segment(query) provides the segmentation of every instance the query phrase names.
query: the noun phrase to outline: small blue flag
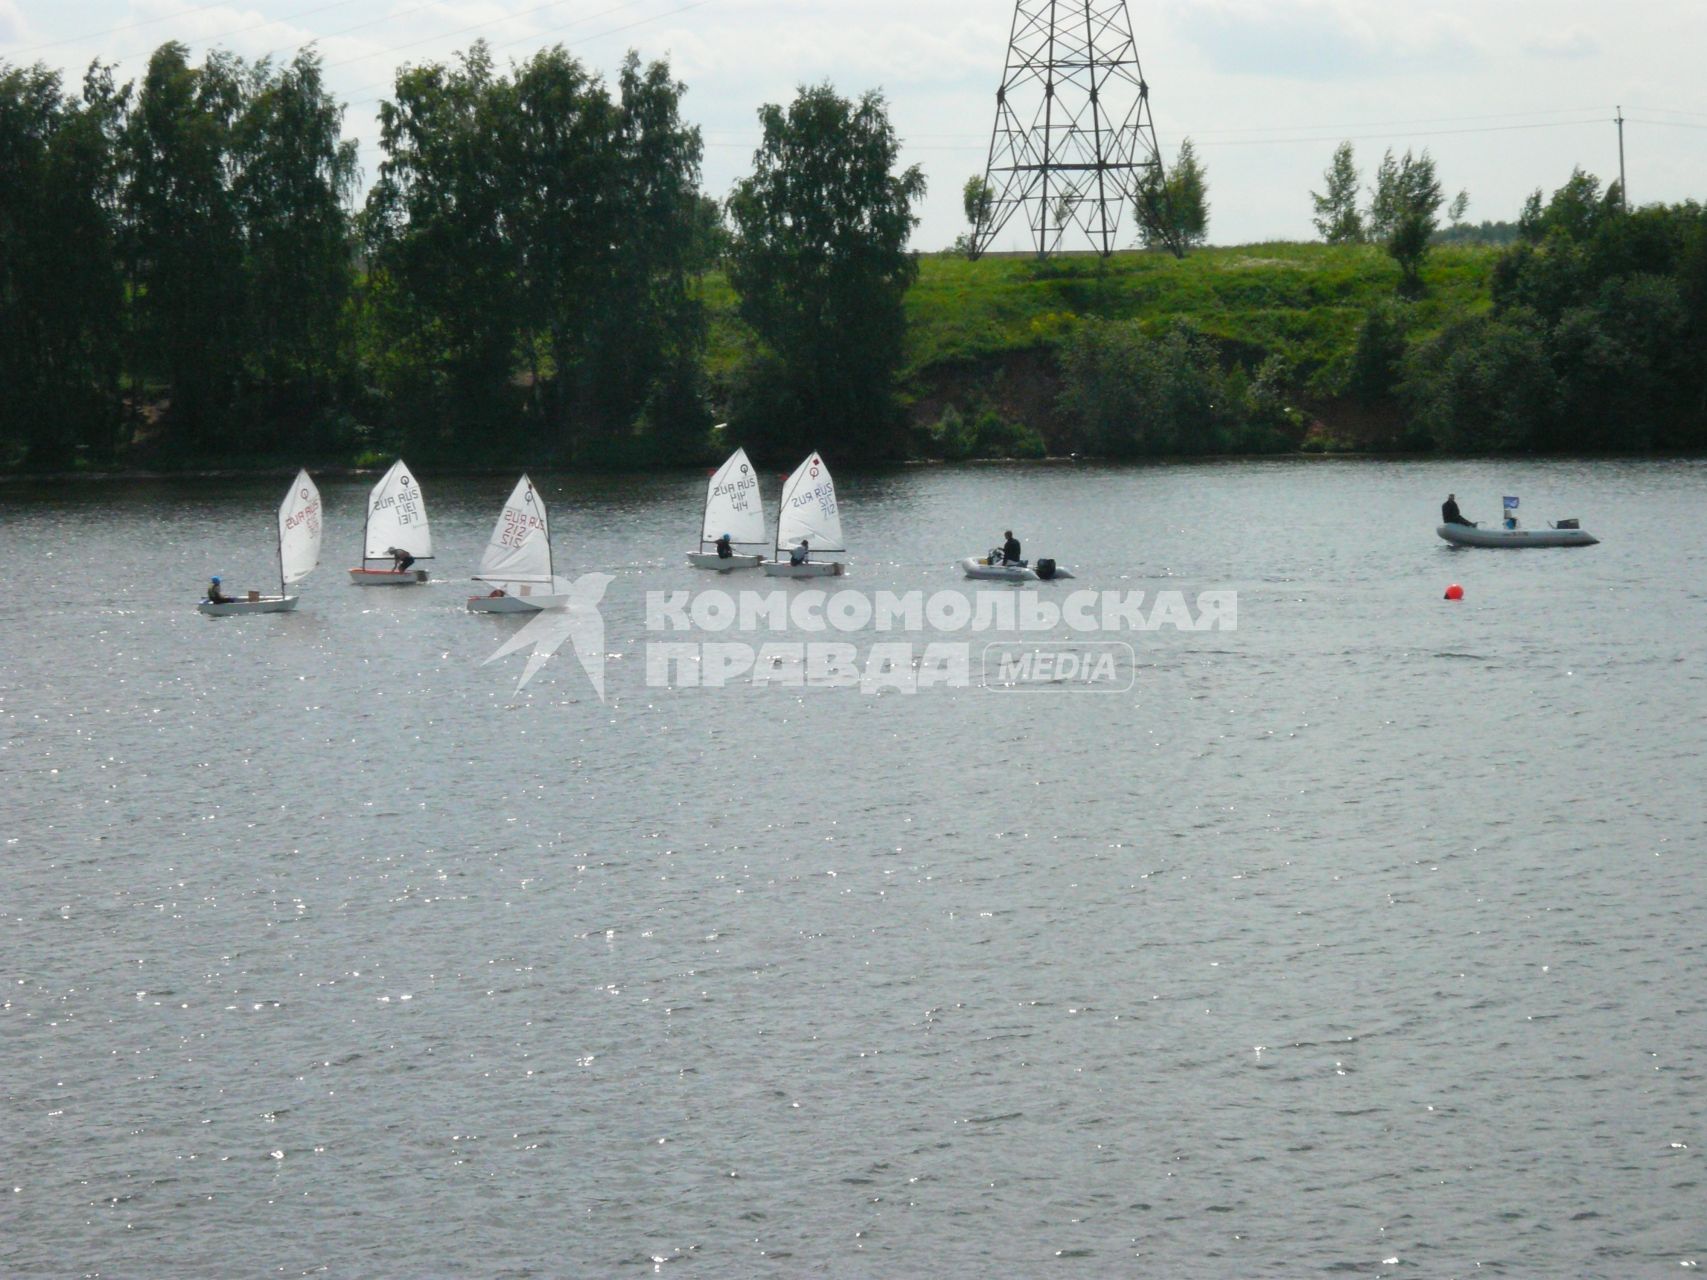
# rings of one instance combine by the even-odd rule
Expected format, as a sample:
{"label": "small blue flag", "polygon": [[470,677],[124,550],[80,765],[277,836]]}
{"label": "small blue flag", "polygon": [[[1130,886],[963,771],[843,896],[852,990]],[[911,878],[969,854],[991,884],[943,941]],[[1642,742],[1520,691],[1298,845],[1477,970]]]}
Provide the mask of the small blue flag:
{"label": "small blue flag", "polygon": [[1516,496],[1505,496],[1503,499],[1504,509],[1509,511],[1518,509],[1519,505],[1519,498]]}

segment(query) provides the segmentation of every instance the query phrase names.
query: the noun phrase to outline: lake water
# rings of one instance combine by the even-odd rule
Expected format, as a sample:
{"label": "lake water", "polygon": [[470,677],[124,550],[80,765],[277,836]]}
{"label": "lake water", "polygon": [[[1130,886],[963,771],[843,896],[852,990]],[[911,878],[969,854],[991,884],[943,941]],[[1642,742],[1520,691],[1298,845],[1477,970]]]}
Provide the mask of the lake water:
{"label": "lake water", "polygon": [[[1145,467],[989,466],[841,476],[851,574],[832,589],[958,590],[952,561],[1017,534],[1079,575],[1047,589],[1237,591],[1236,631],[1134,633],[1129,692],[982,688],[648,687],[645,593],[721,585],[684,567],[705,478],[545,478],[561,574],[607,571],[604,702],[566,647],[518,694],[522,655],[481,664],[523,621],[466,614],[467,579],[512,478],[423,478],[438,544],[433,586],[395,593],[350,587],[366,482],[325,481],[327,549],[295,615],[209,621],[193,610],[206,575],[266,587],[282,480],[0,487],[0,1275],[874,1276],[1665,1276],[1707,1262],[1707,948],[1704,463],[1280,462]],[[1454,552],[1432,532],[1447,490],[1484,521],[1514,492],[1529,523],[1577,515],[1603,542],[1585,551]]]}

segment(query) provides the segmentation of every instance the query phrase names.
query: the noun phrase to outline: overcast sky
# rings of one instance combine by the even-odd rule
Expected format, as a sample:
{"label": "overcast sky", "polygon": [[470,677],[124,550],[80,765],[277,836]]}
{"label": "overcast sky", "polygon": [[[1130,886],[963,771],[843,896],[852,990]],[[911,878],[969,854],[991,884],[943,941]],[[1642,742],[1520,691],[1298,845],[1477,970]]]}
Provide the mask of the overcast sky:
{"label": "overcast sky", "polygon": [[[1130,0],[1129,7],[1165,158],[1190,135],[1208,172],[1212,242],[1226,244],[1312,237],[1310,197],[1338,139],[1353,138],[1366,177],[1386,147],[1430,149],[1447,192],[1470,191],[1470,220],[1512,218],[1530,189],[1558,187],[1577,164],[1610,180],[1619,170],[1614,108],[1624,108],[1630,194],[1636,202],[1707,197],[1707,0],[1411,0]],[[627,49],[667,61],[688,88],[684,112],[705,132],[705,187],[719,197],[750,167],[760,103],[788,101],[798,85],[828,80],[849,96],[877,87],[886,95],[909,162],[921,165],[931,185],[914,246],[927,251],[947,246],[964,227],[960,191],[967,177],[983,171],[1013,10],[1010,0],[290,0],[0,0],[0,61],[62,66],[74,84],[92,57],[119,62],[121,78],[139,77],[151,49],[175,37],[200,54],[218,46],[252,58],[318,44],[370,181],[379,161],[375,113],[398,65],[442,60],[484,37],[502,62],[559,41],[593,67],[612,74]]]}

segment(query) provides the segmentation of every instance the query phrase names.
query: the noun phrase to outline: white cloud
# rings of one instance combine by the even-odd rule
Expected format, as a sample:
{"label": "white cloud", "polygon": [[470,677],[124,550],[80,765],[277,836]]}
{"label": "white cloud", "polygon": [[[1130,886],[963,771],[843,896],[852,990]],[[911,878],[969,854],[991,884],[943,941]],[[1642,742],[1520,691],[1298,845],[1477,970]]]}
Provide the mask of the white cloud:
{"label": "white cloud", "polygon": [[[1557,187],[1576,163],[1605,177],[1618,165],[1611,104],[1625,103],[1631,187],[1645,201],[1707,195],[1707,130],[1650,126],[1630,104],[1707,115],[1697,64],[1707,40],[1707,5],[1698,0],[1641,0],[1638,19],[1591,0],[1257,0],[1128,0],[1164,152],[1189,133],[1208,165],[1216,242],[1310,236],[1309,198],[1338,138],[1351,136],[1367,169],[1387,146],[1431,149],[1448,190],[1469,186],[1478,217],[1513,217],[1529,189]],[[30,42],[65,41],[38,53],[75,83],[92,57],[121,61],[120,78],[139,77],[149,52],[169,38],[185,39],[198,59],[211,43],[251,57],[319,42],[331,90],[348,105],[345,133],[362,141],[362,162],[370,179],[378,165],[376,109],[401,64],[447,60],[482,36],[492,41],[500,65],[557,41],[609,76],[630,46],[648,60],[665,56],[688,90],[683,112],[705,132],[705,189],[720,197],[749,169],[760,103],[790,101],[797,86],[828,80],[846,95],[881,87],[904,145],[904,162],[921,164],[931,184],[915,244],[925,250],[947,246],[963,228],[960,185],[983,167],[1013,11],[1012,0],[562,0],[354,0],[313,12],[330,0],[227,0],[200,15],[185,12],[204,0],[0,0],[0,38],[21,45],[26,7]]]}
{"label": "white cloud", "polygon": [[1351,79],[1388,76],[1398,71],[1457,69],[1480,56],[1477,28],[1464,16],[1424,5],[1377,6],[1350,0],[1201,0],[1174,12],[1171,22],[1216,70],[1226,73],[1310,80]]}
{"label": "white cloud", "polygon": [[1593,34],[1581,27],[1575,26],[1566,28],[1550,30],[1539,38],[1530,40],[1526,46],[1530,51],[1546,57],[1566,59],[1583,59],[1595,56],[1601,52],[1601,43]]}
{"label": "white cloud", "polygon": [[21,11],[13,0],[0,0],[0,43],[23,43],[27,37],[27,28]]}

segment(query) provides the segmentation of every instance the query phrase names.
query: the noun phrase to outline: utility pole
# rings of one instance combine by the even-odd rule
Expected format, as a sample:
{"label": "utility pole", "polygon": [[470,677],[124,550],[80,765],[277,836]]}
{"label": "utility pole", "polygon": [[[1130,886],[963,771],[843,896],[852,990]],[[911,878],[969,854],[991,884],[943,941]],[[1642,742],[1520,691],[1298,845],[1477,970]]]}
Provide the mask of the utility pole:
{"label": "utility pole", "polygon": [[1621,209],[1627,214],[1629,206],[1625,170],[1624,129],[1624,119],[1620,104],[1617,109],[1616,123],[1618,131],[1619,160],[1620,164],[1620,191]]}
{"label": "utility pole", "polygon": [[984,180],[990,199],[988,211],[971,233],[974,257],[985,252],[1016,213],[1027,223],[1033,248],[1041,258],[1058,251],[1069,234],[1077,232],[1104,258],[1116,251],[1128,205],[1138,196],[1146,177],[1161,174],[1161,160],[1126,0],[1015,0],[1015,14]]}

